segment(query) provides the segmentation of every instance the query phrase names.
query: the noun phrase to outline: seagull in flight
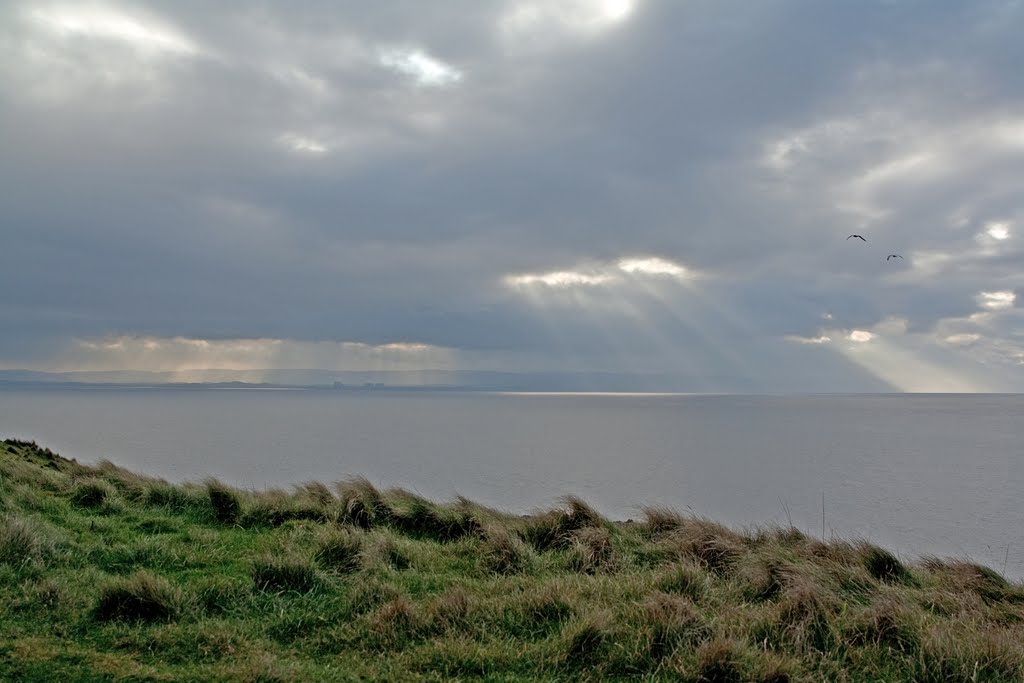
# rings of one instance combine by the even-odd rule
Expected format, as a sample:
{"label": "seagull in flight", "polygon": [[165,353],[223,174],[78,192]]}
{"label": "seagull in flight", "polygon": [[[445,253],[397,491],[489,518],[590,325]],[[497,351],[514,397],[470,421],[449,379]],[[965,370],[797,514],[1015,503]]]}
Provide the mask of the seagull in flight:
{"label": "seagull in flight", "polygon": [[894,258],[898,258],[902,260],[903,258],[901,255],[897,254],[891,254],[887,256],[886,261],[890,261],[889,260]]}
{"label": "seagull in flight", "polygon": [[862,236],[858,234],[850,234],[846,239],[848,240],[852,238],[857,238],[861,240],[866,242],[866,239]]}

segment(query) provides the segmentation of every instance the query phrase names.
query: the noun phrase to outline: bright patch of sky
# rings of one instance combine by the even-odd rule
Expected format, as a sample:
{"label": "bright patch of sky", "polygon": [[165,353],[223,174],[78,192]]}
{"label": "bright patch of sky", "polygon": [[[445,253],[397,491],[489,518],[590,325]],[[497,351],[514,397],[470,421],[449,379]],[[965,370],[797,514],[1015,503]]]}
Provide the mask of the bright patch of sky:
{"label": "bright patch of sky", "polygon": [[511,275],[506,276],[505,280],[509,285],[516,287],[534,285],[542,285],[550,287],[594,286],[608,283],[612,279],[609,275],[598,273],[588,273],[576,271],[556,271],[548,273]]}
{"label": "bright patch of sky", "polygon": [[689,274],[686,268],[668,260],[656,257],[648,258],[630,258],[620,260],[618,264],[619,269],[626,273],[646,275],[663,275],[678,279],[686,279]]}
{"label": "bright patch of sky", "polygon": [[1016,296],[1013,291],[983,291],[977,295],[976,300],[981,307],[991,310],[999,310],[1013,307]]}
{"label": "bright patch of sky", "polygon": [[505,283],[513,287],[537,285],[559,288],[616,284],[628,287],[629,283],[624,274],[639,278],[665,278],[677,280],[688,280],[693,274],[684,267],[670,260],[659,257],[627,257],[614,262],[601,263],[578,269],[556,271],[545,273],[533,273],[511,274],[504,277]]}
{"label": "bright patch of sky", "polygon": [[1000,241],[1008,239],[1010,235],[1007,224],[1002,222],[995,222],[988,224],[986,231],[987,236]]}
{"label": "bright patch of sky", "polygon": [[803,337],[795,335],[787,335],[785,339],[792,342],[800,344],[812,344],[817,345],[826,344],[831,342],[831,337],[823,334],[816,337]]}
{"label": "bright patch of sky", "polygon": [[429,87],[438,87],[450,85],[461,81],[463,77],[463,72],[420,49],[397,48],[382,51],[379,58],[380,64],[397,73],[412,79],[417,85]]}
{"label": "bright patch of sky", "polygon": [[183,337],[122,337],[79,340],[54,363],[45,367],[51,370],[115,371],[144,369],[163,372],[182,372],[212,368],[221,370],[246,371],[269,369],[301,369],[318,368],[342,371],[447,369],[452,366],[453,350],[417,342],[392,342],[376,345],[356,342],[310,341],[266,338],[254,339],[207,339]]}
{"label": "bright patch of sky", "polygon": [[27,10],[27,15],[31,21],[60,38],[70,39],[75,38],[105,40],[125,44],[144,54],[194,55],[199,52],[198,47],[184,35],[154,19],[138,17],[114,7],[83,3],[62,5],[41,5]]}
{"label": "bright patch of sky", "polygon": [[525,0],[516,3],[513,8],[502,18],[501,25],[506,32],[519,39],[527,39],[532,35],[536,37],[554,29],[578,33],[590,33],[605,30],[627,19],[637,6],[635,0]]}
{"label": "bright patch of sky", "polygon": [[295,133],[287,133],[280,136],[280,141],[292,150],[297,152],[318,155],[326,153],[329,149],[326,145],[313,138]]}

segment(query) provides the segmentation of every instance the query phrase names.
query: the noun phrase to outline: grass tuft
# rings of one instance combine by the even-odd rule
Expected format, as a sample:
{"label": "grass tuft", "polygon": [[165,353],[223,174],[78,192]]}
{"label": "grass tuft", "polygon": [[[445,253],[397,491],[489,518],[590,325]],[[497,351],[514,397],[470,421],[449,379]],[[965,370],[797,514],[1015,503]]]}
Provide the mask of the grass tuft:
{"label": "grass tuft", "polygon": [[671,654],[674,649],[681,645],[693,646],[707,639],[710,635],[711,631],[694,604],[685,598],[657,592],[647,599],[642,608],[647,634],[649,656],[657,659]]}
{"label": "grass tuft", "polygon": [[727,575],[738,561],[748,550],[744,537],[722,525],[700,518],[687,518],[681,527],[665,535],[657,544],[660,553],[676,561],[684,559],[694,559],[706,569],[720,575]]}
{"label": "grass tuft", "polygon": [[777,614],[778,639],[793,646],[799,651],[813,650],[819,652],[826,652],[833,646],[836,640],[831,617],[837,611],[828,593],[812,581],[804,580],[787,590],[778,605]]}
{"label": "grass tuft", "polygon": [[703,644],[697,651],[697,680],[701,683],[740,683],[743,679],[743,673],[741,665],[744,651],[743,645],[735,641],[719,638]]}
{"label": "grass tuft", "polygon": [[387,520],[388,524],[405,534],[442,542],[450,542],[471,535],[481,534],[482,529],[480,522],[471,514],[463,510],[451,508],[441,508],[420,497],[405,491],[398,490],[392,492]]}
{"label": "grass tuft", "polygon": [[656,579],[655,587],[662,592],[684,596],[694,602],[699,602],[703,597],[708,589],[709,577],[706,571],[692,564],[678,564]]}
{"label": "grass tuft", "polygon": [[1024,600],[1024,595],[1008,583],[1006,579],[992,569],[962,560],[945,561],[934,558],[927,558],[923,564],[924,568],[939,580],[940,584],[952,592],[970,592],[979,596],[988,603],[1003,601],[1019,602]]}
{"label": "grass tuft", "polygon": [[613,569],[615,558],[611,535],[605,527],[587,527],[573,533],[569,544],[568,566],[571,571],[588,574],[593,574],[600,571]]}
{"label": "grass tuft", "polygon": [[0,565],[5,565],[16,568],[35,563],[41,562],[51,555],[53,550],[53,543],[37,524],[28,519],[17,517],[10,516],[0,519]]}
{"label": "grass tuft", "polygon": [[921,640],[919,618],[912,609],[890,596],[884,596],[877,599],[856,614],[852,624],[845,635],[848,642],[854,645],[869,645],[893,650],[904,653],[913,653],[918,650]]}
{"label": "grass tuft", "polygon": [[601,659],[610,639],[609,620],[606,614],[596,614],[580,620],[575,623],[567,625],[563,636],[565,643],[564,657],[567,663],[577,666],[583,666],[591,664]]}
{"label": "grass tuft", "polygon": [[212,479],[206,481],[206,492],[213,511],[214,518],[218,523],[231,525],[237,522],[241,513],[242,505],[238,494],[235,490],[216,480]]}
{"label": "grass tuft", "polygon": [[403,595],[395,598],[385,603],[370,615],[369,624],[370,631],[381,646],[401,649],[411,641],[417,638],[427,630],[427,622],[417,609],[416,605]]}
{"label": "grass tuft", "polygon": [[130,576],[114,580],[103,588],[93,611],[93,617],[98,621],[111,621],[118,620],[152,622],[173,620],[181,612],[184,602],[182,592],[167,580],[145,571],[140,571]]}
{"label": "grass tuft", "polygon": [[640,508],[644,516],[643,528],[649,536],[653,537],[680,529],[685,524],[685,518],[678,512],[671,508],[663,506],[644,506]]}
{"label": "grass tuft", "polygon": [[357,477],[336,484],[339,496],[340,514],[339,520],[346,523],[365,529],[384,523],[390,516],[390,510],[379,491],[367,478]]}
{"label": "grass tuft", "polygon": [[913,582],[913,577],[904,564],[893,554],[882,548],[865,544],[862,549],[864,567],[877,580],[888,583],[909,584]]}
{"label": "grass tuft", "polygon": [[520,538],[501,527],[494,526],[486,529],[481,550],[478,557],[480,565],[487,572],[503,575],[508,575],[526,572],[530,568],[532,560],[531,550]]}
{"label": "grass tuft", "polygon": [[564,549],[572,543],[572,533],[585,528],[602,526],[607,523],[594,509],[576,496],[568,496],[562,499],[562,507],[529,517],[520,532],[524,540],[541,552],[556,549]]}
{"label": "grass tuft", "polygon": [[360,554],[363,542],[362,536],[345,529],[330,529],[321,536],[315,556],[316,562],[323,568],[340,573],[350,573],[358,570],[360,565]]}
{"label": "grass tuft", "polygon": [[96,478],[90,478],[75,485],[71,492],[70,496],[72,501],[76,506],[84,508],[98,508],[114,496],[115,490],[111,484],[104,480]]}
{"label": "grass tuft", "polygon": [[308,560],[290,556],[276,556],[268,555],[257,559],[253,562],[251,574],[256,589],[261,591],[276,592],[293,592],[304,593],[313,590],[318,584],[318,579],[315,568]]}

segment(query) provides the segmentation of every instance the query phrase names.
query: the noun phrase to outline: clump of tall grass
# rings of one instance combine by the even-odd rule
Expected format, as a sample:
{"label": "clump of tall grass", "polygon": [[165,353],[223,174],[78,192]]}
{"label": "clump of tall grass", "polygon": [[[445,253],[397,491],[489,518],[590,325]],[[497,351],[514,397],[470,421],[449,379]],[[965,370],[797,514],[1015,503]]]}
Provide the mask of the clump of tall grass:
{"label": "clump of tall grass", "polygon": [[369,618],[369,630],[378,646],[400,648],[407,642],[415,639],[424,634],[428,629],[429,624],[426,618],[420,612],[415,604],[403,594],[381,605]]}
{"label": "clump of tall grass", "polygon": [[740,683],[744,678],[742,663],[746,649],[740,642],[723,638],[716,638],[700,646],[696,652],[697,664],[697,681],[709,683]]}
{"label": "clump of tall grass", "polygon": [[360,615],[371,611],[380,605],[400,597],[402,593],[391,584],[383,581],[379,577],[375,576],[371,578],[363,578],[356,582],[349,594],[349,606],[352,613],[356,615]]}
{"label": "clump of tall grass", "polygon": [[641,607],[644,635],[647,642],[648,656],[658,659],[668,655],[678,646],[683,645],[691,647],[703,642],[710,637],[711,631],[704,619],[692,602],[685,598],[664,593],[655,593],[648,598]]}
{"label": "clump of tall grass", "polygon": [[196,591],[196,599],[199,606],[204,612],[214,615],[226,615],[239,608],[245,599],[248,586],[239,580],[230,580],[218,577],[212,577],[199,582]]}
{"label": "clump of tall grass", "polygon": [[676,564],[657,578],[654,585],[661,592],[683,596],[694,602],[699,602],[705,595],[710,587],[710,578],[707,572],[702,568],[686,562]]}
{"label": "clump of tall grass", "polygon": [[59,581],[52,579],[44,579],[35,583],[18,599],[10,606],[20,611],[39,611],[51,615],[68,601],[68,594],[66,589]]}
{"label": "clump of tall grass", "polygon": [[93,617],[99,621],[125,620],[150,622],[171,620],[178,616],[183,609],[185,600],[181,591],[165,579],[145,571],[139,571],[132,576],[116,579],[101,589],[100,597],[93,610]]}
{"label": "clump of tall grass", "polygon": [[611,570],[614,566],[615,554],[611,535],[605,527],[586,527],[571,534],[568,549],[568,567],[573,571],[581,573],[592,574],[600,570]]}
{"label": "clump of tall grass", "polygon": [[766,641],[773,644],[786,644],[802,652],[812,651],[821,653],[829,650],[836,643],[836,634],[832,619],[839,609],[833,596],[811,578],[802,576],[793,578],[774,609],[775,621],[770,625],[765,637]]}
{"label": "clump of tall grass", "polygon": [[247,528],[256,527],[276,527],[293,520],[307,520],[322,523],[330,521],[333,513],[332,508],[307,495],[291,495],[279,489],[255,493],[251,493],[238,518],[239,525]]}
{"label": "clump of tall grass", "polygon": [[346,529],[330,529],[321,535],[315,555],[315,559],[320,566],[339,573],[349,573],[358,570],[360,563],[360,554],[363,543],[363,537]]}
{"label": "clump of tall grass", "polygon": [[567,625],[563,631],[564,647],[564,658],[567,663],[574,666],[585,666],[590,665],[602,659],[611,639],[610,618],[606,613],[594,613]]}
{"label": "clump of tall grass", "polygon": [[363,477],[354,477],[338,483],[336,487],[339,497],[339,504],[340,510],[339,521],[365,529],[369,529],[373,526],[386,523],[391,512],[382,495],[370,481]]}
{"label": "clump of tall grass", "polygon": [[948,681],[1024,681],[1024,634],[1021,630],[965,628],[946,625],[933,625],[923,634],[919,655],[915,660],[916,668],[913,672],[913,680],[925,683],[944,683]]}
{"label": "clump of tall grass", "polygon": [[70,498],[74,505],[84,508],[97,508],[102,506],[114,496],[115,490],[113,486],[105,480],[97,478],[91,478],[78,482],[71,491]]}
{"label": "clump of tall grass", "polygon": [[365,569],[383,568],[387,570],[404,571],[411,566],[410,556],[403,546],[390,536],[386,535],[378,535],[364,543],[360,558],[361,566]]}
{"label": "clump of tall grass", "polygon": [[742,595],[745,599],[755,602],[761,602],[773,600],[782,592],[785,578],[786,567],[778,558],[756,556],[741,564],[734,572],[733,581],[738,584]]}
{"label": "clump of tall grass", "polygon": [[16,568],[44,561],[53,553],[54,543],[39,525],[28,519],[14,516],[7,516],[0,519],[0,565],[6,565]]}
{"label": "clump of tall grass", "polygon": [[473,534],[479,534],[482,530],[482,526],[478,520],[467,511],[455,508],[440,508],[419,496],[402,490],[390,491],[387,521],[394,528],[404,533],[442,542],[449,542]]}
{"label": "clump of tall grass", "polygon": [[548,585],[538,589],[528,590],[514,602],[505,606],[501,618],[502,629],[514,636],[529,640],[546,636],[571,618],[576,614],[576,609],[570,601],[570,594],[554,585]]}
{"label": "clump of tall grass", "polygon": [[684,525],[685,519],[680,513],[670,507],[662,506],[641,506],[641,511],[644,516],[643,528],[647,535],[653,537],[677,530]]}
{"label": "clump of tall grass", "polygon": [[549,511],[531,516],[525,522],[520,531],[522,538],[537,550],[542,552],[554,549],[562,549],[571,544],[573,533],[585,528],[601,527],[606,524],[604,518],[584,501],[575,496],[567,496],[562,499],[562,506]]}
{"label": "clump of tall grass", "polygon": [[241,515],[242,507],[241,501],[237,491],[214,479],[210,479],[205,482],[206,491],[212,510],[214,519],[218,522],[224,524],[235,524]]}
{"label": "clump of tall grass", "polygon": [[1012,602],[1024,602],[1024,587],[1013,587],[999,574],[992,569],[963,560],[943,560],[935,558],[926,558],[922,563],[924,568],[937,579],[940,585],[953,592],[968,592],[978,595],[987,603],[1008,600]]}
{"label": "clump of tall grass", "polygon": [[869,605],[854,612],[850,621],[844,630],[844,635],[847,642],[854,645],[869,645],[891,649],[903,653],[913,653],[917,651],[921,643],[920,616],[909,606],[891,596],[879,596]]}
{"label": "clump of tall grass", "polygon": [[102,459],[93,468],[97,475],[112,485],[128,500],[137,501],[143,498],[151,479],[117,466],[108,460]]}
{"label": "clump of tall grass", "polygon": [[339,501],[332,491],[322,482],[310,481],[295,486],[296,494],[300,500],[308,501],[325,508],[334,505]]}
{"label": "clump of tall grass", "polygon": [[292,592],[305,593],[311,591],[318,586],[319,580],[314,566],[306,559],[286,554],[282,556],[276,555],[265,555],[253,561],[251,574],[256,590],[272,592]]}
{"label": "clump of tall grass", "polygon": [[888,583],[909,584],[913,583],[913,576],[904,564],[894,555],[885,549],[865,543],[861,545],[862,561],[864,566],[873,578]]}
{"label": "clump of tall grass", "polygon": [[172,512],[179,513],[184,513],[188,511],[205,509],[208,501],[208,491],[193,485],[175,485],[159,479],[148,483],[141,499],[144,504],[153,507],[162,507]]}
{"label": "clump of tall grass", "polygon": [[447,591],[435,599],[429,604],[425,615],[429,623],[438,629],[447,631],[458,630],[465,626],[470,616],[477,608],[476,601],[460,586]]}
{"label": "clump of tall grass", "polygon": [[504,528],[495,525],[487,528],[484,533],[484,540],[478,557],[480,565],[485,571],[497,574],[507,575],[525,572],[530,568],[533,558],[530,548],[518,537]]}
{"label": "clump of tall grass", "polygon": [[748,550],[746,539],[740,534],[720,524],[701,518],[687,518],[683,525],[666,536],[659,544],[665,553],[673,553],[678,557],[689,557],[695,559],[708,570],[721,575],[727,574],[733,566]]}

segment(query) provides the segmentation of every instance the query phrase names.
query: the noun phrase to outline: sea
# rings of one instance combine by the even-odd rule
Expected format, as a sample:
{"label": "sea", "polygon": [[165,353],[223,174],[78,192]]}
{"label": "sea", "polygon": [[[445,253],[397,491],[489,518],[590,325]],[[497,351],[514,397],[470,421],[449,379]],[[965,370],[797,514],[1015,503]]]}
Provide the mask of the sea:
{"label": "sea", "polygon": [[641,519],[640,505],[662,505],[737,527],[791,525],[823,538],[864,539],[888,548],[906,560],[927,556],[970,558],[1019,581],[1024,575],[1024,395],[905,394],[807,395],[550,394],[437,391],[73,386],[0,386],[0,438],[31,439],[64,455],[91,464],[104,458],[129,469],[179,482],[214,477],[245,488],[263,490],[314,480],[329,482],[362,475],[381,487],[399,486],[439,501],[461,496],[507,511],[522,514],[556,505],[562,495],[577,494],[611,519]]}

